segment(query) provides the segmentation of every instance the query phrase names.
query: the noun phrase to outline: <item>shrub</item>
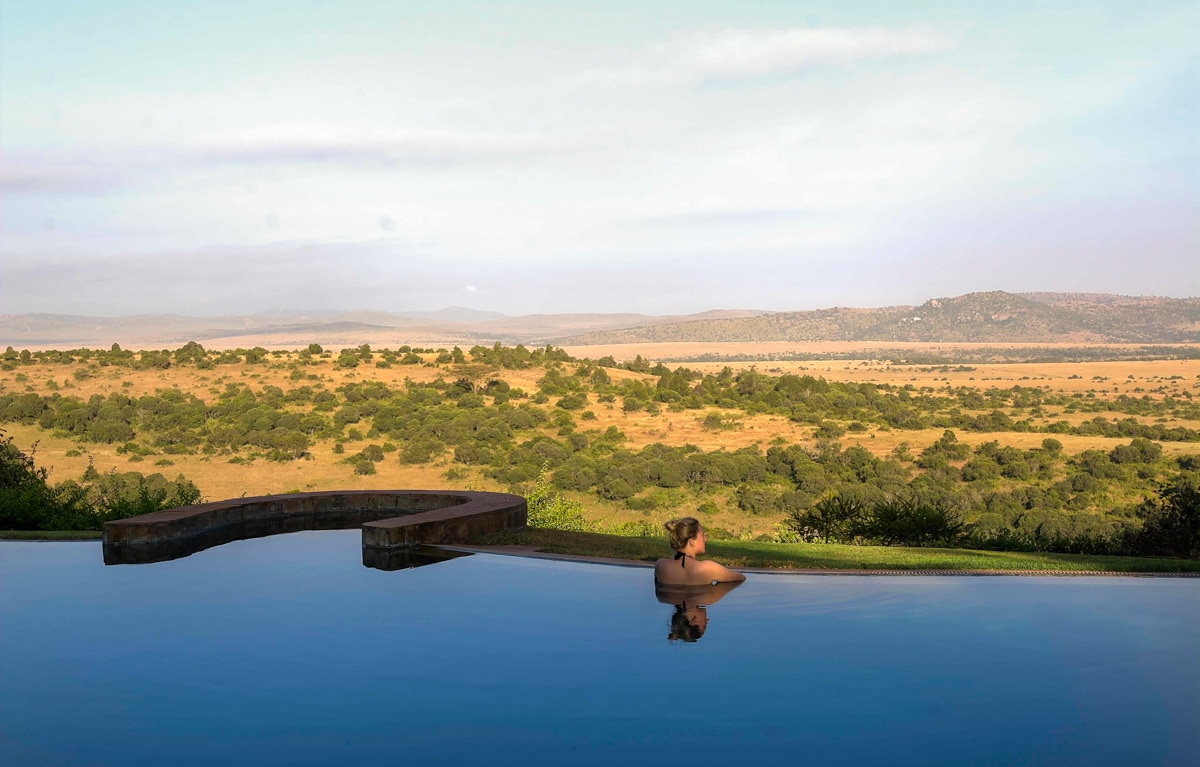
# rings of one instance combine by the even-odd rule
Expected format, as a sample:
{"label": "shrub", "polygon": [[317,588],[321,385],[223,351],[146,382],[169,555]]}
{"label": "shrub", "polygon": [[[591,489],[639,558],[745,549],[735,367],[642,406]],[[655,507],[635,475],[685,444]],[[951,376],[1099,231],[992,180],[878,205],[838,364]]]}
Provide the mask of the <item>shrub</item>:
{"label": "shrub", "polygon": [[1110,452],[1109,457],[1112,463],[1116,464],[1139,463],[1149,463],[1160,459],[1163,451],[1162,446],[1143,438],[1136,438],[1128,445],[1119,445]]}
{"label": "shrub", "polygon": [[382,461],[384,458],[384,452],[382,447],[376,444],[370,444],[359,453],[360,458],[373,463]]}
{"label": "shrub", "polygon": [[401,463],[410,464],[428,463],[436,456],[442,453],[445,448],[443,444],[434,438],[430,437],[425,437],[410,441],[401,449],[399,459]]}
{"label": "shrub", "polygon": [[850,540],[866,514],[865,506],[859,498],[838,494],[830,494],[819,499],[810,509],[791,509],[784,523],[786,528],[797,536],[800,540],[811,541],[819,539],[826,543]]}
{"label": "shrub", "polygon": [[736,489],[735,494],[738,508],[751,514],[758,515],[772,514],[779,506],[780,499],[778,494],[764,488],[742,484]]}
{"label": "shrub", "polygon": [[34,458],[36,449],[28,455],[14,445],[11,437],[6,435],[0,443],[0,529],[27,530],[50,529],[74,529],[70,528],[58,528],[48,525],[53,519],[73,510],[64,503],[47,483],[48,472],[45,468],[36,466]]}
{"label": "shrub", "polygon": [[582,410],[588,403],[587,395],[580,393],[568,393],[559,399],[556,406],[565,410]]}
{"label": "shrub", "polygon": [[354,461],[354,470],[356,475],[371,475],[376,473],[377,471],[373,462],[364,458],[359,458]]}
{"label": "shrub", "polygon": [[554,492],[546,476],[548,466],[544,464],[535,481],[533,489],[526,497],[528,508],[528,525],[531,527],[572,531],[592,531],[595,527],[584,517],[582,504],[565,498]]}
{"label": "shrub", "polygon": [[1144,520],[1143,528],[1133,541],[1132,547],[1138,553],[1155,556],[1164,556],[1200,559],[1200,474],[1187,471],[1160,487],[1157,498],[1147,500],[1138,511]]}
{"label": "shrub", "polygon": [[161,510],[192,505],[202,502],[201,495],[196,485],[182,475],[178,475],[175,480],[168,480],[161,474],[156,473],[146,476],[136,472],[98,474],[92,470],[85,474],[82,483],[68,481],[59,486],[60,493],[76,496],[93,509],[98,523],[150,513]]}
{"label": "shrub", "polygon": [[960,514],[949,505],[939,500],[925,500],[914,494],[907,496],[893,496],[876,503],[861,524],[858,531],[864,537],[880,541],[886,545],[909,545],[920,546],[955,542],[962,534],[964,526]]}

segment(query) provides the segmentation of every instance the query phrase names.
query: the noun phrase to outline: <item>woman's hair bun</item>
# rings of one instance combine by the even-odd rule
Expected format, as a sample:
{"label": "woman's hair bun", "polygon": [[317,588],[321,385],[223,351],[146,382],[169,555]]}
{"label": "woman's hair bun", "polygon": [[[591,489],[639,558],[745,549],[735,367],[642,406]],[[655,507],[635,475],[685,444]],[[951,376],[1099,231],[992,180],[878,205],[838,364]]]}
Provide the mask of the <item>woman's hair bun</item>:
{"label": "woman's hair bun", "polygon": [[682,517],[667,521],[663,525],[668,534],[669,542],[672,548],[677,551],[682,550],[692,538],[696,537],[699,533],[701,526],[698,520],[692,517]]}

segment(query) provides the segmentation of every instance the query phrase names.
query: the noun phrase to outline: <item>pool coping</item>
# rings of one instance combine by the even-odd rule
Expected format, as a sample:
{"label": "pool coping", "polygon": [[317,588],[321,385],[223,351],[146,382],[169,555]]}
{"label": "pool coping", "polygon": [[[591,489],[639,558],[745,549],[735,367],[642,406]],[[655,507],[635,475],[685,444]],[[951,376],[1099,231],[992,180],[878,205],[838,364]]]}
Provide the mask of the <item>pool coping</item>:
{"label": "pool coping", "polygon": [[174,559],[229,542],[305,530],[360,529],[364,549],[401,550],[424,544],[457,543],[482,535],[525,529],[528,503],[522,496],[491,492],[444,490],[352,490],[312,492],[237,498],[160,511],[104,523],[103,548],[105,564],[139,564]]}
{"label": "pool coping", "polygon": [[[774,575],[859,576],[914,576],[1013,577],[1117,577],[1142,578],[1200,578],[1200,573],[1033,570],[1009,570],[889,569],[785,568],[746,567],[737,569],[741,573]],[[573,562],[639,568],[652,568],[655,563],[639,560],[628,560],[616,558],[563,554],[539,551],[535,546],[510,544],[496,545],[452,544],[440,547],[455,550],[552,561]]]}

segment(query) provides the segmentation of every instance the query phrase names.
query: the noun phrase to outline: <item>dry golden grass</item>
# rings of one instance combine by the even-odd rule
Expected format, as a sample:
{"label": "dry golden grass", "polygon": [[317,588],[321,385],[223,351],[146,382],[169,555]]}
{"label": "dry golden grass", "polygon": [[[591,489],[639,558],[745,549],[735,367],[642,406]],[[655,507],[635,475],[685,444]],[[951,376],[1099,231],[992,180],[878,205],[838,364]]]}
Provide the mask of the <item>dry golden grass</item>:
{"label": "dry golden grass", "polygon": [[739,356],[779,354],[861,353],[861,359],[824,361],[693,362],[675,363],[706,373],[715,373],[727,366],[735,370],[754,368],[761,372],[775,374],[787,373],[812,375],[830,380],[933,387],[958,386],[1009,388],[1016,385],[1069,393],[1094,391],[1105,396],[1120,395],[1162,397],[1159,387],[1176,396],[1185,391],[1200,396],[1200,360],[1168,360],[1031,363],[972,363],[964,366],[975,370],[954,372],[955,364],[943,373],[940,365],[894,365],[880,358],[880,351],[906,351],[924,354],[952,355],[955,350],[986,350],[1087,348],[1138,349],[1143,345],[1024,344],[949,344],[853,342],[824,342],[802,343],[771,342],[767,343],[658,343],[564,347],[571,355],[596,359],[609,355],[623,362],[640,355],[649,360],[682,359],[708,354]]}
{"label": "dry golden grass", "polygon": [[[35,426],[8,424],[3,427],[19,448],[28,451],[37,445],[36,458],[38,465],[49,469],[51,483],[80,477],[91,461],[98,471],[137,471],[146,474],[158,472],[171,479],[181,473],[193,481],[207,500],[282,493],[296,490],[315,491],[338,489],[415,489],[462,488],[468,483],[479,490],[501,490],[494,482],[478,475],[469,480],[447,481],[443,475],[450,464],[444,459],[435,465],[401,465],[394,454],[377,465],[377,474],[364,476],[355,474],[353,467],[341,461],[346,455],[334,455],[332,440],[313,445],[310,459],[278,463],[259,458],[247,464],[229,464],[229,456],[177,455],[153,455],[141,461],[130,460],[131,454],[117,454],[115,445],[80,443],[57,437]],[[354,453],[377,439],[346,443],[347,454]],[[81,451],[81,456],[67,456],[67,451]],[[155,465],[160,460],[171,461],[171,466]]]}
{"label": "dry golden grass", "polygon": [[[257,388],[269,384],[287,390],[298,386],[321,384],[331,389],[353,381],[379,381],[394,387],[402,386],[407,378],[417,382],[431,382],[440,376],[453,379],[452,373],[446,369],[416,365],[395,365],[389,368],[378,368],[369,362],[347,369],[335,367],[331,359],[317,360],[317,364],[299,367],[305,378],[292,380],[291,354],[266,363],[251,365],[243,363],[220,365],[208,370],[199,370],[191,366],[173,367],[163,370],[138,370],[81,364],[61,365],[41,365],[0,372],[0,392],[34,391],[44,394],[51,390],[47,382],[51,380],[62,394],[87,398],[93,395],[120,392],[133,396],[150,394],[159,389],[173,388],[207,399],[230,383],[246,384]],[[75,371],[86,370],[90,378],[75,379]],[[22,381],[17,377],[22,375],[28,380]]]}
{"label": "dry golden grass", "polygon": [[[1073,454],[1092,449],[1110,451],[1118,445],[1130,443],[1129,438],[1115,438],[1038,433],[999,432],[995,433],[979,433],[960,431],[955,432],[960,442],[974,447],[986,442],[997,441],[1003,446],[1011,446],[1026,450],[1040,447],[1043,440],[1052,437],[1062,443],[1066,453]],[[839,439],[844,447],[858,445],[881,457],[890,454],[903,443],[916,455],[943,435],[942,428],[910,431],[869,432],[864,434],[848,434]],[[1165,455],[1200,454],[1200,445],[1195,443],[1161,442]]]}
{"label": "dry golden grass", "polygon": [[[2,426],[24,450],[39,442],[37,461],[51,470],[51,482],[81,476],[91,458],[97,470],[160,472],[170,477],[181,473],[193,480],[208,500],[313,489],[458,487],[504,490],[476,469],[466,469],[467,478],[450,481],[443,476],[452,465],[446,456],[432,465],[402,466],[393,452],[379,465],[375,475],[361,476],[340,459],[384,438],[346,443],[346,455],[335,455],[330,440],[314,445],[309,459],[280,464],[260,459],[244,464],[229,464],[229,456],[151,456],[139,462],[117,453],[115,445],[79,444],[30,426],[7,424]],[[497,377],[532,394],[544,369],[503,370],[474,366],[395,365],[385,369],[366,362],[353,369],[337,368],[331,356],[299,368],[302,378],[293,378],[295,355],[287,353],[259,365],[233,364],[202,371],[190,366],[141,371],[91,365],[33,365],[0,372],[0,393],[31,391],[48,395],[51,381],[61,394],[84,398],[118,392],[136,396],[172,387],[209,401],[229,383],[290,388],[319,384],[331,390],[354,381],[378,381],[399,389],[407,380],[425,382],[467,374],[479,383]],[[971,372],[944,372],[865,359],[848,362],[762,362],[753,364],[760,372],[808,374],[834,380],[940,388],[947,386],[989,387],[1036,386],[1056,392],[1093,392],[1099,401],[1122,395],[1159,397],[1186,391],[1200,397],[1200,360],[1118,362],[973,364]],[[627,435],[627,446],[635,450],[650,443],[693,444],[705,450],[734,449],[755,445],[765,449],[775,442],[812,444],[814,428],[774,415],[754,415],[711,408],[701,411],[624,413],[619,403],[600,403],[593,393],[586,408],[596,420],[583,420],[579,411],[574,412],[578,431],[616,427]],[[569,349],[570,353],[595,359],[606,354],[628,359],[639,353],[649,359],[710,352],[746,354],[791,351],[838,351],[879,348],[881,344],[741,344],[731,345],[643,344]],[[1049,435],[1059,440],[1069,454],[1092,448],[1109,450],[1129,439],[1035,433],[974,433],[958,431],[959,440],[973,446],[990,440],[1025,449],[1036,447]],[[942,430],[882,431],[873,426],[863,433],[849,432],[840,439],[844,446],[859,445],[879,456],[889,455],[903,443],[915,455],[941,436]],[[772,531],[777,519],[731,512],[727,490],[712,497],[722,511],[708,517],[709,524],[754,534]],[[614,509],[580,493],[588,517],[622,521],[646,520],[646,512]],[[1096,417],[1125,418],[1117,412],[1063,414],[1060,407],[1049,407],[1034,422],[1042,425],[1063,419],[1074,425]],[[702,418],[714,409],[736,420],[734,429],[703,429]],[[1162,443],[1166,455],[1200,453],[1196,443]],[[608,370],[614,380],[654,378],[625,370]],[[987,345],[913,345],[914,350],[934,351]],[[687,367],[713,373],[726,366],[722,363],[690,363]],[[1174,419],[1167,423],[1200,429],[1200,422]],[[654,518],[694,508],[656,509]],[[749,368],[753,363],[729,363],[732,368]],[[76,379],[76,370],[88,373]]]}
{"label": "dry golden grass", "polygon": [[[620,408],[594,402],[588,407],[598,416],[596,421],[578,421],[580,429],[615,426],[628,436],[628,446],[635,449],[657,442],[676,445],[693,444],[705,450],[724,449],[732,450],[755,445],[766,448],[778,437],[787,443],[812,443],[814,428],[776,415],[752,415],[716,408],[678,413],[663,411],[653,416],[643,412],[626,414]],[[977,433],[958,430],[959,440],[972,446],[995,440],[1004,445],[1028,449],[1040,446],[1043,439],[1053,437],[1063,443],[1066,452],[1073,453],[1089,449],[1109,450],[1120,444],[1128,444],[1130,438],[1011,432]],[[941,437],[944,429],[882,431],[869,426],[867,431],[858,433],[850,432],[839,438],[843,446],[858,445],[879,456],[888,455],[904,442],[912,452],[918,453]],[[705,429],[701,425],[704,414],[715,411],[740,418],[740,427],[726,430]],[[1162,442],[1164,452],[1169,455],[1200,453],[1200,446],[1195,443]],[[1171,424],[1197,428],[1200,424],[1176,419]],[[1076,414],[1078,423],[1093,418],[1098,414]],[[1107,417],[1127,417],[1118,413],[1106,413]],[[1051,418],[1047,422],[1069,418]]]}
{"label": "dry golden grass", "polygon": [[1125,394],[1130,396],[1160,398],[1166,394],[1178,396],[1184,391],[1200,396],[1200,360],[1177,360],[1061,363],[971,363],[969,372],[955,372],[956,365],[943,372],[939,366],[917,365],[896,365],[874,360],[829,362],[688,363],[684,366],[706,373],[716,373],[727,365],[736,369],[754,368],[763,373],[809,375],[830,380],[935,388],[967,386],[980,389],[995,388],[1007,389],[1017,385],[1070,394],[1091,392],[1108,397]]}

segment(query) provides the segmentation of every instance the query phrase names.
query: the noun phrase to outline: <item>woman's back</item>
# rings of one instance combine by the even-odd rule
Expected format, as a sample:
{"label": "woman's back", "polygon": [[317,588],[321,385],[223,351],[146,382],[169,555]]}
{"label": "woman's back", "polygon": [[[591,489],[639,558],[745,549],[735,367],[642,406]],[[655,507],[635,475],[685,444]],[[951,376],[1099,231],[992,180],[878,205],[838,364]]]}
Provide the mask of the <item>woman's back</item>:
{"label": "woman's back", "polygon": [[663,524],[668,533],[670,545],[676,552],[675,557],[659,559],[655,565],[655,580],[661,584],[683,586],[704,586],[722,582],[742,582],[746,577],[715,562],[697,560],[696,556],[704,553],[706,545],[706,534],[700,522],[692,517],[682,517]]}
{"label": "woman's back", "polygon": [[708,586],[721,582],[742,582],[746,576],[712,561],[698,560],[689,555],[678,556],[674,558],[662,558],[655,563],[655,578],[657,582],[666,585],[693,586]]}

